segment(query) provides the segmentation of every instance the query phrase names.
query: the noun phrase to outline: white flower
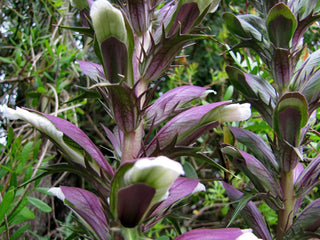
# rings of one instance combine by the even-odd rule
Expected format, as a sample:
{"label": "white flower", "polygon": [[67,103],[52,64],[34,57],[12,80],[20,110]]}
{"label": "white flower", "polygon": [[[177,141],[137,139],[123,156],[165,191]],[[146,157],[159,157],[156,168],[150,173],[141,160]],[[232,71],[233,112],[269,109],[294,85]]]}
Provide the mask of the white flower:
{"label": "white flower", "polygon": [[184,171],[181,164],[168,158],[164,156],[160,156],[154,159],[146,158],[139,159],[135,162],[132,168],[127,171],[124,176],[124,181],[125,185],[128,185],[138,183],[143,183],[150,186],[154,187],[156,189],[156,193],[154,197],[153,202],[154,203],[161,201],[167,198],[169,189],[173,183],[180,175],[184,175]]}
{"label": "white flower", "polygon": [[51,139],[57,144],[58,144],[62,151],[67,155],[73,160],[83,165],[84,165],[84,159],[83,155],[78,152],[74,150],[65,143],[63,139],[63,132],[59,131],[56,127],[50,120],[43,116],[37,113],[28,111],[27,110],[16,107],[16,109],[9,108],[6,106],[0,106],[0,112],[2,116],[8,119],[12,120],[16,120],[18,119],[23,120],[29,123],[38,130],[46,135]]}
{"label": "white flower", "polygon": [[219,109],[217,112],[216,119],[220,122],[224,122],[241,121],[249,119],[251,115],[251,110],[250,105],[249,103],[245,103],[243,104],[235,104],[225,105],[219,108]]}
{"label": "white flower", "polygon": [[115,7],[113,7],[111,3],[106,0],[96,0],[92,5],[90,11],[90,15],[97,38],[100,44],[106,39],[111,36],[113,36],[117,38],[125,43],[127,42],[127,34],[124,19],[122,14],[120,10]]}
{"label": "white flower", "polygon": [[235,239],[238,240],[260,240],[253,234],[251,229],[245,229],[241,231],[243,232],[243,234],[237,238]]}
{"label": "white flower", "polygon": [[59,187],[54,187],[50,188],[47,192],[54,194],[56,197],[63,201],[65,200],[65,196],[62,191]]}

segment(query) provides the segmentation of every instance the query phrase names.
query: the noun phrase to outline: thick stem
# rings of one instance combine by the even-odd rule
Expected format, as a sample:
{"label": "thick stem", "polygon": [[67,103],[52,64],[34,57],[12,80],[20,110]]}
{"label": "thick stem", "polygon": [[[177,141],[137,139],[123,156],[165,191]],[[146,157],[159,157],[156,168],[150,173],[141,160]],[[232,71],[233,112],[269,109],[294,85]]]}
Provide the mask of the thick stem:
{"label": "thick stem", "polygon": [[135,159],[138,155],[141,149],[141,146],[143,134],[143,122],[141,122],[137,129],[136,129],[133,131],[128,133],[124,133],[123,141],[122,154],[121,160],[122,162],[131,160]]}
{"label": "thick stem", "polygon": [[278,240],[282,240],[285,233],[290,227],[291,226],[293,221],[293,217],[296,200],[294,192],[293,170],[288,171],[290,172],[282,172],[281,179],[280,183],[283,191],[284,203],[284,209],[280,210],[278,213],[278,218],[277,235],[276,239]]}

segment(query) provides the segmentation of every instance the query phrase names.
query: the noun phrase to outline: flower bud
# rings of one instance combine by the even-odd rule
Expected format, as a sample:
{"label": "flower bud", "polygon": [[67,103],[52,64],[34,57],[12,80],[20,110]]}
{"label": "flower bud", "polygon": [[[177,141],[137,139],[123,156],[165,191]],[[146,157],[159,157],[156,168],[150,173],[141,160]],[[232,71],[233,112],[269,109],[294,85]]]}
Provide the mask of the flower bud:
{"label": "flower bud", "polygon": [[115,7],[110,3],[106,0],[96,0],[92,5],[90,11],[90,15],[96,35],[97,39],[100,44],[105,40],[111,36],[115,37],[125,43],[127,42],[127,34],[124,19],[122,14],[120,10]]}

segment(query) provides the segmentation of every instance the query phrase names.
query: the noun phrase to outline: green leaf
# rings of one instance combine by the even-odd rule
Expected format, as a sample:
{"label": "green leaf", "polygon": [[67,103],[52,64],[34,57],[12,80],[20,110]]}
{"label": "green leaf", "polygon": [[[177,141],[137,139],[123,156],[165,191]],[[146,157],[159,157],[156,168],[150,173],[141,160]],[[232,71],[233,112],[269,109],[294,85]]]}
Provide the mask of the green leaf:
{"label": "green leaf", "polygon": [[37,157],[40,149],[41,144],[41,140],[39,139],[35,144],[33,151],[33,160],[36,160]]}
{"label": "green leaf", "polygon": [[14,128],[10,127],[7,133],[7,145],[6,145],[8,149],[12,143],[12,142],[14,138],[14,134],[13,129]]}
{"label": "green leaf", "polygon": [[14,199],[15,195],[14,187],[12,185],[7,192],[5,192],[0,205],[0,222],[1,224],[4,220],[4,216],[9,212],[7,212],[10,206]]}
{"label": "green leaf", "polygon": [[0,57],[0,62],[7,63],[8,64],[12,64],[13,63],[11,58]]}
{"label": "green leaf", "polygon": [[252,194],[245,194],[238,200],[234,202],[238,202],[238,203],[234,212],[227,226],[228,228],[236,218],[246,205],[255,195],[255,194],[250,193]]}
{"label": "green leaf", "polygon": [[33,142],[32,141],[25,144],[22,150],[21,157],[22,162],[25,163],[29,158],[31,151],[33,147]]}
{"label": "green leaf", "polygon": [[183,165],[183,168],[185,172],[185,177],[189,178],[198,179],[198,176],[193,166],[188,162],[185,162],[181,165]]}
{"label": "green leaf", "polygon": [[267,21],[266,21],[269,37],[276,47],[280,48],[284,48],[288,49],[290,46],[290,42],[297,26],[297,21],[294,15],[288,7],[283,3],[279,3],[272,7],[267,17]]}
{"label": "green leaf", "polygon": [[31,197],[27,197],[27,198],[29,202],[30,203],[41,211],[47,213],[51,212],[52,210],[52,208],[47,204],[41,200],[37,198]]}
{"label": "green leaf", "polygon": [[9,224],[12,225],[19,224],[28,220],[36,218],[33,212],[29,209],[26,207],[24,207],[13,217],[10,216]]}
{"label": "green leaf", "polygon": [[12,234],[10,239],[13,240],[15,240],[22,236],[29,228],[31,225],[32,224],[27,224],[23,226],[16,230],[15,230],[14,234]]}

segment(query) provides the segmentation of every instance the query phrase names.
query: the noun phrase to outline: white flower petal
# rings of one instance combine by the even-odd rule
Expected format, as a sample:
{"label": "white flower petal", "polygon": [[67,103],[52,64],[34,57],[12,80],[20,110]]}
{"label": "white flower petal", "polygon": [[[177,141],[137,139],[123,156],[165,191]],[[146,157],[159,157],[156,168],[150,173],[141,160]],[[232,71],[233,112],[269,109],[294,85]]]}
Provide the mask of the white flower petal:
{"label": "white flower petal", "polygon": [[194,190],[193,190],[192,194],[199,192],[205,192],[206,190],[205,186],[201,183],[198,183],[198,184]]}
{"label": "white flower petal", "polygon": [[63,201],[65,200],[65,196],[62,191],[59,187],[54,187],[50,188],[47,192],[51,193],[53,194],[61,200]]}
{"label": "white flower petal", "polygon": [[243,121],[249,119],[251,115],[251,110],[250,106],[252,106],[248,103],[243,103],[245,104],[232,104],[221,107],[218,118],[220,122],[226,122],[239,121]]}
{"label": "white flower petal", "polygon": [[251,229],[244,229],[243,231],[242,229],[243,234],[237,238],[235,239],[238,240],[259,240],[259,238],[258,238],[253,234]]}
{"label": "white flower petal", "polygon": [[92,5],[90,11],[90,15],[97,38],[100,43],[109,37],[113,36],[126,43],[127,41],[127,34],[126,30],[123,16],[120,10],[112,6],[110,2],[106,0],[96,0]]}
{"label": "white flower petal", "polygon": [[27,110],[16,107],[16,109],[9,108],[6,106],[0,106],[0,112],[2,116],[11,120],[16,120],[18,119],[23,120],[29,123],[34,127],[49,137],[58,144],[62,151],[70,157],[74,161],[76,161],[83,165],[84,165],[84,159],[83,155],[69,147],[63,140],[63,132],[59,131],[56,127],[50,120],[43,116],[37,113],[28,111]]}

